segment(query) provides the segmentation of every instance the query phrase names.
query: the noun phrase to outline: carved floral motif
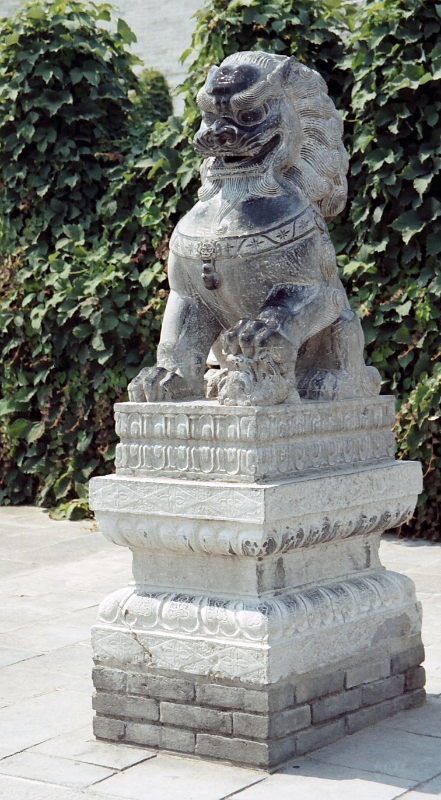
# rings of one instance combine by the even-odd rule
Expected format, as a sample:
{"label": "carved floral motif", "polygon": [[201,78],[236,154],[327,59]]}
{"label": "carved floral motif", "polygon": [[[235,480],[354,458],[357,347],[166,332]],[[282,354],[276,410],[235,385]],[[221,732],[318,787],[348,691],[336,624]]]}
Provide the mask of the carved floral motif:
{"label": "carved floral motif", "polygon": [[410,579],[397,573],[383,571],[365,574],[355,577],[261,600],[236,600],[168,592],[153,592],[140,595],[131,587],[112,593],[100,606],[97,622],[98,628],[108,625],[136,632],[170,633],[254,642],[272,643],[324,628],[335,627],[352,619],[360,620],[378,611],[414,603],[414,585]]}
{"label": "carved floral motif", "polygon": [[97,512],[97,517],[102,533],[111,541],[120,545],[139,548],[152,552],[210,553],[214,555],[241,556],[256,558],[284,553],[318,544],[396,527],[406,521],[413,512],[414,503],[404,498],[402,502],[395,505],[391,502],[384,504],[378,502],[322,515],[308,515],[302,521],[286,520],[263,526],[213,522],[206,520],[168,520],[158,516],[140,516],[132,514],[109,512]]}

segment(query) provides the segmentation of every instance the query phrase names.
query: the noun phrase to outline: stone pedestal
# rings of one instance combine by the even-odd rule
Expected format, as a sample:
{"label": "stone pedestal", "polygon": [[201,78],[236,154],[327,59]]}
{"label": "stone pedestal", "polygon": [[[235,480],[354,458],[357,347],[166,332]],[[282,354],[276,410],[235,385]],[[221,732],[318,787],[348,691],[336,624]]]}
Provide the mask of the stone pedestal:
{"label": "stone pedestal", "polygon": [[263,407],[220,407],[216,401],[172,403],[124,403],[116,405],[118,444],[115,475],[91,481],[91,503],[104,536],[133,550],[133,584],[106,597],[93,630],[95,701],[95,732],[98,737],[269,768],[424,701],[420,604],[416,601],[413,583],[405,576],[383,569],[378,554],[381,532],[404,522],[412,513],[422,484],[419,463],[394,461],[394,397]]}

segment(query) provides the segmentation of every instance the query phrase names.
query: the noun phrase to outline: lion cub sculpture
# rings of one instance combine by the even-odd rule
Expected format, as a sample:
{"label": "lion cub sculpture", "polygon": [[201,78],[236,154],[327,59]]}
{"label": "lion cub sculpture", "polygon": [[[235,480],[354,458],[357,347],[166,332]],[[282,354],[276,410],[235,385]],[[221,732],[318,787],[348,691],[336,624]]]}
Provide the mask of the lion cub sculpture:
{"label": "lion cub sculpture", "polygon": [[343,124],[320,75],[293,58],[258,52],[243,52],[227,57],[219,67],[212,66],[197,99],[204,116],[194,141],[196,150],[204,156],[198,202],[178,224],[170,242],[169,278],[171,290],[163,322],[156,367],[143,369],[128,387],[131,401],[179,400],[203,397],[206,360],[211,347],[217,355],[221,368],[210,372],[205,393],[226,405],[263,405],[297,401],[301,398],[321,401],[378,395],[381,376],[375,368],[365,366],[363,355],[364,339],[358,317],[352,312],[337,272],[335,253],[325,224],[343,209],[347,195],[346,174],[349,162],[342,141]]}

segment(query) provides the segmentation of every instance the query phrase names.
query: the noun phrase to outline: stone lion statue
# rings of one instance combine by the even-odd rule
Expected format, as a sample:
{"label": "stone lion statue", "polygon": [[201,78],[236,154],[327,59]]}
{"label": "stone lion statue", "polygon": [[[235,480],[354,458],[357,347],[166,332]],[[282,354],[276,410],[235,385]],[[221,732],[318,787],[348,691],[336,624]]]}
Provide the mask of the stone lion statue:
{"label": "stone lion statue", "polygon": [[328,94],[325,82],[317,72],[288,57],[252,51],[230,55],[219,67],[212,66],[197,99],[204,116],[194,141],[196,150],[204,156],[198,202],[175,228],[170,245],[169,275],[171,291],[166,309],[157,356],[157,366],[143,369],[128,387],[131,401],[177,400],[203,397],[207,356],[212,347],[221,367],[208,373],[206,394],[227,405],[262,405],[296,401],[300,399],[329,400],[378,395],[381,377],[375,368],[365,366],[363,356],[364,339],[359,320],[351,310],[337,271],[335,253],[325,224],[341,211],[346,203],[348,157],[342,142],[343,122]]}

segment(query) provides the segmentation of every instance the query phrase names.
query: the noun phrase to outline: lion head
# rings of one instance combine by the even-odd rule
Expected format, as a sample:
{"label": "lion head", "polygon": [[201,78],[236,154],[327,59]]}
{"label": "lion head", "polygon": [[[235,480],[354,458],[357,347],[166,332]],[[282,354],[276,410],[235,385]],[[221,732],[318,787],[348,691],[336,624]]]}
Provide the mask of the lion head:
{"label": "lion head", "polygon": [[325,82],[317,72],[299,63],[296,58],[251,51],[237,53],[226,58],[219,67],[212,67],[197,99],[203,113],[203,121],[195,139],[195,147],[205,158],[201,169],[202,183],[200,198],[205,201],[221,190],[226,193],[226,206],[231,205],[232,197],[280,195],[286,183],[294,183],[315,207],[325,221],[329,221],[343,209],[347,196],[346,174],[348,167],[348,157],[342,142],[343,122],[328,94]]}

